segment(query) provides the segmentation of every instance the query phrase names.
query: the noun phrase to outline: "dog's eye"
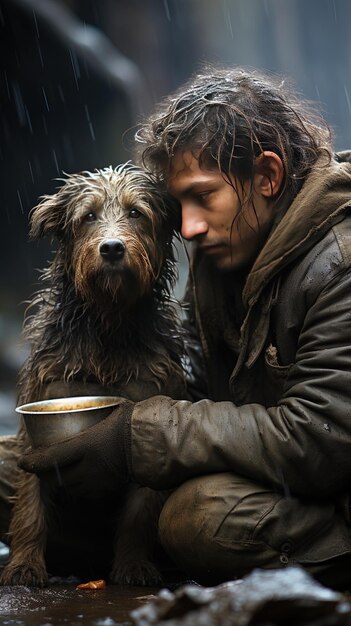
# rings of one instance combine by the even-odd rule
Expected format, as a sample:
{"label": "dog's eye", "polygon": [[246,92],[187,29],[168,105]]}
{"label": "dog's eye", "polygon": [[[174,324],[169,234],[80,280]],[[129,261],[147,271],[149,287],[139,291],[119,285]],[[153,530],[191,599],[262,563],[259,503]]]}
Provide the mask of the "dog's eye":
{"label": "dog's eye", "polygon": [[129,212],[129,217],[134,218],[138,218],[142,216],[142,214],[138,209],[134,208],[131,208]]}
{"label": "dog's eye", "polygon": [[91,211],[84,216],[84,221],[88,223],[92,223],[92,222],[96,221],[97,218],[95,213]]}

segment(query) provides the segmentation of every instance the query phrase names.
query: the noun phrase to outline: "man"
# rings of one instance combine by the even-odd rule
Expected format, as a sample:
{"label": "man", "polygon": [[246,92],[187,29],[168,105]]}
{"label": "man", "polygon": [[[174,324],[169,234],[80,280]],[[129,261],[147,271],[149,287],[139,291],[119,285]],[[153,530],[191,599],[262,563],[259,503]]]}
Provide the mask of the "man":
{"label": "man", "polygon": [[58,466],[67,484],[79,489],[79,476],[94,475],[99,482],[133,480],[156,489],[173,489],[160,516],[159,531],[163,546],[180,567],[200,580],[213,583],[243,575],[255,567],[274,568],[298,562],[325,583],[335,587],[348,585],[351,560],[351,533],[349,508],[351,424],[351,169],[347,154],[333,155],[328,130],[283,84],[254,72],[236,70],[207,70],[162,104],[158,112],[145,123],[138,135],[144,165],[156,173],[180,205],[183,237],[195,243],[187,295],[187,325],[189,332],[189,387],[194,401],[178,401],[159,396],[133,405],[126,400],[103,422],[68,441],[29,454],[19,462],[23,468],[43,476]]}

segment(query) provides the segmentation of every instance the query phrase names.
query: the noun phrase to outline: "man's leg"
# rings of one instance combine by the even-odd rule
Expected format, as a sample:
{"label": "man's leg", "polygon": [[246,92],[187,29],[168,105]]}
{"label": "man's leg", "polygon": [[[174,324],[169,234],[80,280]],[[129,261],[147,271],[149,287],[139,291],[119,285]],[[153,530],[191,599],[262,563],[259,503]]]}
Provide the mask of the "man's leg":
{"label": "man's leg", "polygon": [[333,503],[309,503],[271,491],[265,487],[230,473],[223,473],[200,477],[188,481],[172,493],[162,510],[159,527],[161,543],[177,565],[201,582],[212,584],[243,576],[256,567],[269,568],[279,568],[297,564],[301,565],[322,582],[330,586],[339,587],[350,584],[349,574],[351,563],[351,527]]}

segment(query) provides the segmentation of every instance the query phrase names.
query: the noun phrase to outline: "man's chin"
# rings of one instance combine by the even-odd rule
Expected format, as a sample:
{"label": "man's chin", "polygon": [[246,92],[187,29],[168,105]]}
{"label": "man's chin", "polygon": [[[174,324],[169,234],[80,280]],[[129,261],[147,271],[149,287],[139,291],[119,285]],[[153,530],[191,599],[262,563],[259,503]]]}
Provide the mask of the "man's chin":
{"label": "man's chin", "polygon": [[229,257],[225,257],[223,258],[219,257],[209,257],[209,262],[219,271],[224,273],[237,272],[243,272],[248,271],[252,264],[249,260],[245,259],[246,260]]}

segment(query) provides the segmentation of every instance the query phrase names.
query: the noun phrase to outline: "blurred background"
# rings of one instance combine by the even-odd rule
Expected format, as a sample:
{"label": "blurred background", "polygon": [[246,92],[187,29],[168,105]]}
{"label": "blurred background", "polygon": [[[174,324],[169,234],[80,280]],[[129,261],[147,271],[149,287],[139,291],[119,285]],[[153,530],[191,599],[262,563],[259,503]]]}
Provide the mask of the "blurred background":
{"label": "blurred background", "polygon": [[[26,301],[36,287],[38,271],[51,258],[49,242],[28,242],[28,212],[42,194],[53,193],[60,174],[114,165],[131,158],[135,126],[162,96],[175,89],[204,63],[262,68],[290,77],[300,93],[317,103],[334,132],[336,150],[350,147],[351,123],[351,4],[350,0],[208,0],[0,0],[0,105],[1,109],[0,134],[1,183],[0,274],[0,433],[10,433],[16,429],[15,406],[15,382],[18,369],[26,355],[26,347],[21,344],[20,332]],[[181,295],[186,277],[186,265],[181,257],[181,276],[176,295]]]}

